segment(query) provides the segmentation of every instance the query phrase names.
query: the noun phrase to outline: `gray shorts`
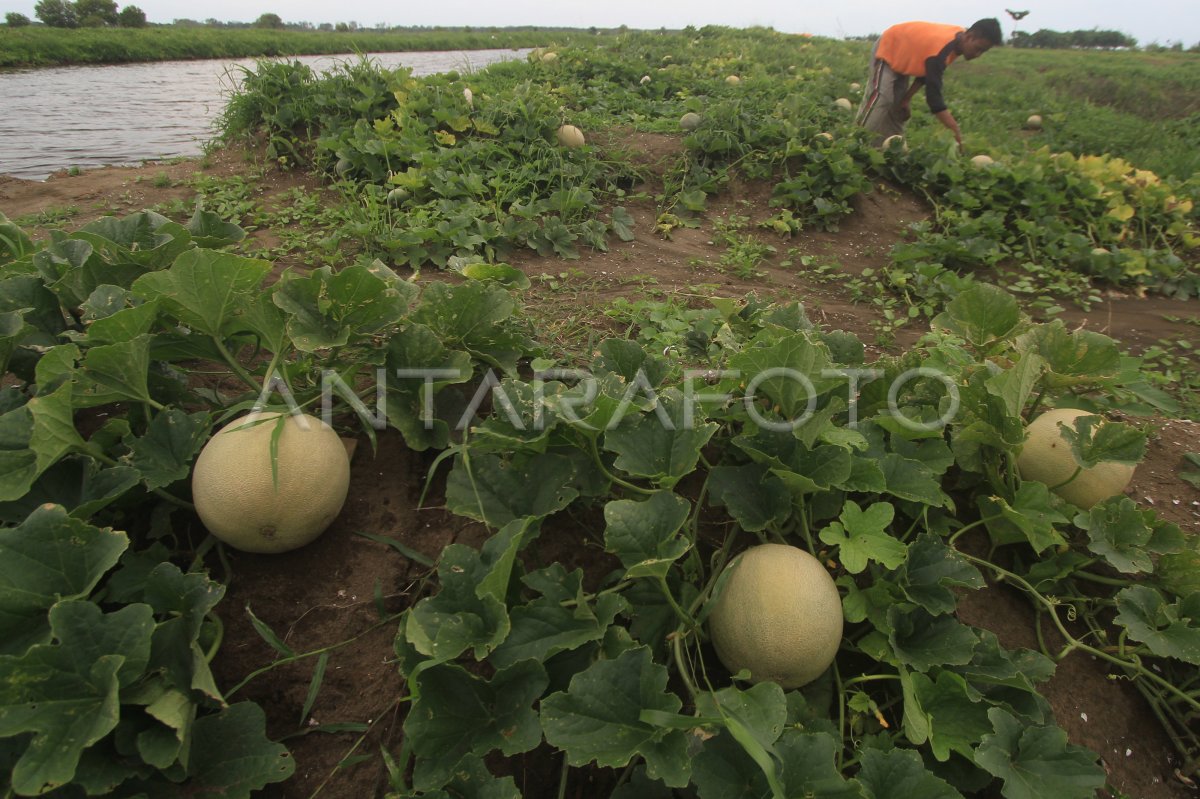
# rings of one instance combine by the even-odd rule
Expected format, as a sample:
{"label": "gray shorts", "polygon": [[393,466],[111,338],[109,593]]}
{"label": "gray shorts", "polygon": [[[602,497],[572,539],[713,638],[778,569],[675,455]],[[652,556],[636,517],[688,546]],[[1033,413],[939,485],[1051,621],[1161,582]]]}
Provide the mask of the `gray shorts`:
{"label": "gray shorts", "polygon": [[911,77],[897,73],[885,62],[876,57],[877,42],[871,53],[871,64],[863,99],[856,116],[856,123],[877,134],[876,143],[880,143],[889,136],[903,133],[907,122],[901,110],[901,102],[907,93]]}

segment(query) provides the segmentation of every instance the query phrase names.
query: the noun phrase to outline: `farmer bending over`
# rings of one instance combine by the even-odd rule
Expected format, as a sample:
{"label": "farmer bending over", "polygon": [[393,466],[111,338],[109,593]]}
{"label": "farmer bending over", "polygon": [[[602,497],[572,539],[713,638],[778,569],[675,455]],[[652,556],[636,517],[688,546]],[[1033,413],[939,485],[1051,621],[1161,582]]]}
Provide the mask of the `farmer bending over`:
{"label": "farmer bending over", "polygon": [[911,114],[911,99],[923,85],[930,110],[940,122],[952,131],[960,148],[963,141],[958,124],[944,102],[942,92],[943,75],[947,65],[960,55],[970,61],[1002,42],[1002,32],[996,18],[978,20],[968,29],[953,25],[917,21],[898,24],[886,29],[873,48],[866,92],[856,118],[858,124],[877,134],[877,143],[891,135],[902,134]]}

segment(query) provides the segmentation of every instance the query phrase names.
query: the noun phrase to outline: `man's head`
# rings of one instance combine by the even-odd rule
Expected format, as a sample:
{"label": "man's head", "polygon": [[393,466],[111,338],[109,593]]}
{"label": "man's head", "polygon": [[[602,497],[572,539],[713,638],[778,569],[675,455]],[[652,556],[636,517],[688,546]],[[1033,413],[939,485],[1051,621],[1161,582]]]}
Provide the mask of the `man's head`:
{"label": "man's head", "polygon": [[969,27],[963,35],[961,43],[962,53],[965,59],[971,60],[981,55],[992,47],[1002,44],[1003,37],[999,22],[993,17],[979,20]]}

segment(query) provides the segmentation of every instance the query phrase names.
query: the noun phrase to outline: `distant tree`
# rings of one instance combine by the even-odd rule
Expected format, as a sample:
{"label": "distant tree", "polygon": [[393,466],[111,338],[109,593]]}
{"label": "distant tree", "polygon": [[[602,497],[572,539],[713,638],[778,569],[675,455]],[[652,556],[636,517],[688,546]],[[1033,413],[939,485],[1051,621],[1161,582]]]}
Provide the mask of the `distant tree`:
{"label": "distant tree", "polygon": [[21,27],[31,25],[31,20],[24,15],[16,12],[8,12],[5,16],[5,20],[8,27]]}
{"label": "distant tree", "polygon": [[75,5],[67,0],[39,0],[34,9],[36,17],[49,27],[74,28],[78,26],[78,20],[75,9]]}
{"label": "distant tree", "polygon": [[254,22],[254,27],[261,28],[281,29],[285,26],[282,19],[278,14],[270,13],[264,13]]}
{"label": "distant tree", "polygon": [[118,7],[115,0],[75,0],[75,13],[80,25],[92,27],[100,27],[108,25],[116,25],[118,21]]}
{"label": "distant tree", "polygon": [[333,32],[334,28],[333,24],[325,22],[327,23],[322,23],[318,26],[318,30],[325,32]]}
{"label": "distant tree", "polygon": [[137,7],[131,5],[123,8],[118,15],[118,26],[125,28],[141,28],[146,26],[147,19],[144,11]]}

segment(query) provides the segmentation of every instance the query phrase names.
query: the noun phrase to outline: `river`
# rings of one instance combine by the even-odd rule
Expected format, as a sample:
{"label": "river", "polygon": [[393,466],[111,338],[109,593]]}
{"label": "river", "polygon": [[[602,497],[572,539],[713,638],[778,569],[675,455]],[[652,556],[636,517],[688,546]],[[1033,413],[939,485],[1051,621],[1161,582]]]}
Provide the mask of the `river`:
{"label": "river", "polygon": [[[197,156],[214,134],[213,125],[241,74],[239,67],[253,67],[255,59],[227,60],[216,59],[95,66],[56,67],[0,72],[0,174],[42,181],[55,171],[72,167],[84,168],[114,164],[131,164],[179,156]],[[390,53],[367,54],[383,67],[409,66],[417,76],[458,69],[465,73],[499,61],[523,58],[528,50],[498,49],[488,50]],[[359,56],[348,55],[288,57],[320,71]]]}

